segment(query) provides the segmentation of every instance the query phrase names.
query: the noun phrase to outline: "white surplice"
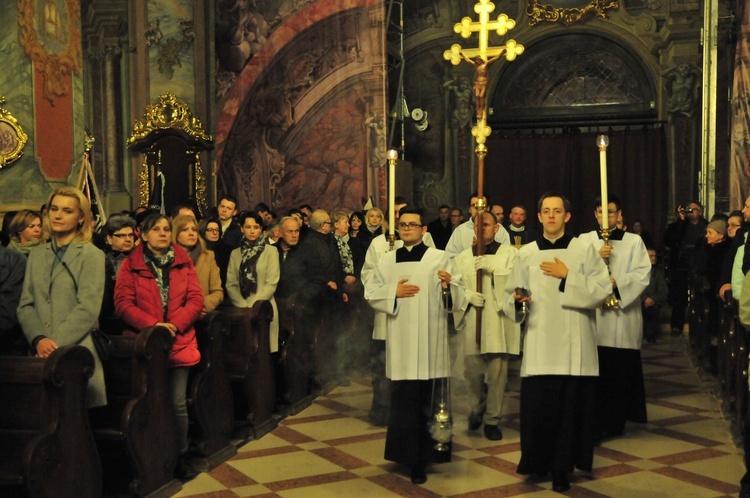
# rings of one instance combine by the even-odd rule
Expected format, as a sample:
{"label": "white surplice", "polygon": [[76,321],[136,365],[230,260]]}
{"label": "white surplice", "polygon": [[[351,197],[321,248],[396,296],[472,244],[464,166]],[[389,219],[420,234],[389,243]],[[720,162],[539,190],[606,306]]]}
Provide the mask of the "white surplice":
{"label": "white surplice", "polygon": [[[651,265],[647,250],[640,236],[625,232],[621,240],[610,240],[612,251],[609,261],[609,270],[616,283],[619,300],[619,309],[597,309],[597,342],[599,346],[628,349],[641,349],[643,334],[643,321],[640,296],[649,284]],[[597,253],[604,243],[596,231],[580,235],[580,239],[592,244]]]}
{"label": "white surplice", "polygon": [[[449,376],[450,360],[447,337],[448,317],[443,304],[443,295],[441,283],[437,275],[438,270],[445,270],[453,276],[450,285],[451,293],[459,299],[462,292],[460,278],[452,262],[443,251],[428,247],[420,262],[396,262],[396,250],[384,254],[365,282],[365,298],[375,310],[384,314],[386,339],[386,376],[392,380],[424,380]],[[408,279],[408,284],[420,286],[417,296],[406,298],[396,298],[397,285],[401,279]]]}
{"label": "white surplice", "polygon": [[[482,293],[485,298],[485,303],[482,314],[481,352],[476,344],[476,309],[469,306],[468,300],[458,303],[459,308],[454,315],[455,323],[463,348],[462,354],[473,355],[484,353],[501,353],[520,354],[520,325],[504,313],[503,306],[508,296],[504,294],[507,279],[511,275],[517,252],[515,247],[502,243],[495,254],[482,256],[490,261],[494,268],[493,274],[482,270]],[[476,292],[477,273],[474,267],[475,257],[471,248],[463,251],[453,260],[467,289]]]}
{"label": "white surplice", "polygon": [[[373,239],[366,253],[365,261],[361,273],[361,282],[366,286],[367,281],[377,266],[381,257],[385,254],[391,251],[389,243],[386,234],[381,234]],[[372,339],[377,340],[386,340],[385,325],[385,321],[386,317],[384,313],[375,310]],[[429,247],[435,247],[433,239],[429,233],[425,233],[423,237],[422,242]],[[403,246],[403,241],[397,238],[394,242],[393,252]]]}
{"label": "white surplice", "polygon": [[[520,287],[531,291],[531,300],[528,304],[528,322],[523,347],[524,353],[521,370],[521,377],[540,375],[596,376],[599,372],[597,351],[595,311],[613,291],[606,265],[591,244],[571,236],[567,248],[548,248],[540,250],[538,241],[527,244],[519,250],[513,269],[513,277],[507,280],[505,288],[507,297],[504,308],[506,314],[520,321],[522,317],[516,310],[513,294],[515,288]],[[544,275],[540,263],[558,258],[568,267],[568,274],[564,284],[564,290],[560,291],[561,279]],[[561,246],[559,239],[556,246]]]}

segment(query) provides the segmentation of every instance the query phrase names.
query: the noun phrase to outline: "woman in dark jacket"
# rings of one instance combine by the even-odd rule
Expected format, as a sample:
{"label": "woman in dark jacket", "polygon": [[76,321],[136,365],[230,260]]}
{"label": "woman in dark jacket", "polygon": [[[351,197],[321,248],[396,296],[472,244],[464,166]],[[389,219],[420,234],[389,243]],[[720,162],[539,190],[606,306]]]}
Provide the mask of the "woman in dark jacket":
{"label": "woman in dark jacket", "polygon": [[154,214],[147,217],[140,226],[141,244],[135,248],[122,264],[116,281],[115,294],[115,308],[126,328],[124,335],[134,335],[151,326],[162,326],[168,329],[174,338],[174,343],[169,359],[169,377],[170,393],[176,416],[177,436],[177,447],[180,457],[177,470],[179,477],[188,477],[196,474],[198,470],[185,458],[188,447],[188,414],[186,402],[189,369],[201,360],[193,323],[199,318],[204,303],[202,288],[191,259],[184,249],[172,243],[172,226],[169,218],[160,214]]}

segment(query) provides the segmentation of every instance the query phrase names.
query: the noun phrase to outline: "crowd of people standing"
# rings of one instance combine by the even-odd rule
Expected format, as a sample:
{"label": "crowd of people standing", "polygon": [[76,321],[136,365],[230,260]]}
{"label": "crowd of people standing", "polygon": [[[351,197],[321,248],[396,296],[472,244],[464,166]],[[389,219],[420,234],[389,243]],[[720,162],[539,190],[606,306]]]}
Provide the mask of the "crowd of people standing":
{"label": "crowd of people standing", "polygon": [[[195,322],[221,305],[248,308],[259,300],[271,301],[270,350],[276,354],[285,339],[279,324],[279,306],[294,297],[303,322],[331,335],[336,365],[313,365],[309,388],[320,387],[319,373],[330,367],[338,385],[350,385],[349,376],[366,362],[374,385],[370,422],[388,426],[385,458],[410,466],[412,482],[424,483],[428,463],[450,459],[450,451],[435,452],[436,433],[429,431],[436,390],[442,391],[451,376],[465,380],[470,396],[469,430],[480,430],[491,440],[503,439],[501,424],[509,361],[521,355],[521,474],[551,474],[554,491],[566,491],[574,468],[591,471],[594,442],[623,434],[626,421],[645,423],[647,417],[640,354],[642,340],[657,341],[660,310],[670,303],[672,333],[683,331],[687,287],[699,281],[722,298],[730,288],[738,298],[750,258],[744,250],[744,226],[750,219],[750,198],[741,212],[705,220],[698,202],[677,209],[678,220],[666,228],[663,270],[653,240],[636,219],[631,233],[624,225],[620,200],[611,195],[605,211],[598,200],[593,207],[592,231],[574,238],[565,228],[573,213],[569,201],[559,193],[546,193],[536,205],[539,231],[527,224],[527,209],[521,204],[511,206],[506,225],[504,207],[486,202],[487,210],[478,216],[478,195],[469,196],[466,221],[463,210],[443,204],[432,222],[403,198],[396,198],[396,218],[388,221],[378,207],[356,212],[322,210],[304,204],[279,216],[263,203],[241,213],[236,199],[227,196],[204,218],[192,206],[177,206],[169,216],[145,209],[114,214],[97,233],[88,200],[75,188],[53,190],[42,212],[23,210],[10,217],[0,255],[2,353],[47,356],[64,344],[82,344],[93,352],[97,363],[87,399],[90,408],[106,404],[103,373],[89,332],[96,327],[113,334],[134,334],[155,324],[167,328],[174,337],[169,378],[180,455],[188,454],[186,390],[190,368],[201,360],[195,335]],[[177,468],[183,477],[196,473],[186,456]],[[611,228],[606,244],[600,226],[605,215]],[[394,225],[396,238],[391,248],[387,223]],[[458,333],[457,345],[451,352],[448,335]]]}

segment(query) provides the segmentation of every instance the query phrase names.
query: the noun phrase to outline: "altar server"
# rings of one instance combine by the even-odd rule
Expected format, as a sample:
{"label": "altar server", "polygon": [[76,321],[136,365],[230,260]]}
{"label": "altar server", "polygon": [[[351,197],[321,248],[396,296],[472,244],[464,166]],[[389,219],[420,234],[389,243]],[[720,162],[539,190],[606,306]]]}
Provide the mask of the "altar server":
{"label": "altar server", "polygon": [[612,291],[607,267],[592,245],[565,233],[565,227],[571,216],[569,201],[560,194],[547,192],[540,198],[537,217],[543,226],[542,236],[521,248],[514,263],[513,276],[506,283],[505,292],[510,296],[504,306],[505,313],[519,321],[523,318],[522,303],[526,302],[528,307],[528,321],[523,350],[520,415],[521,457],[517,473],[544,475],[551,470],[554,491],[563,492],[570,488],[568,474],[577,468],[587,471],[592,470],[594,436],[593,423],[596,380],[599,372],[597,355],[595,311]]}
{"label": "altar server", "polygon": [[[645,424],[647,419],[644,384],[640,352],[643,335],[643,321],[640,296],[649,284],[651,265],[647,250],[641,237],[616,228],[610,231],[609,245],[604,245],[600,229],[584,234],[580,238],[592,244],[604,261],[609,260],[609,269],[614,295],[618,302],[617,308],[601,308],[596,311],[598,353],[599,357],[599,375],[596,406],[596,437],[601,438],[622,435],[627,420]],[[608,209],[609,228],[614,226],[622,212],[620,199],[610,194]],[[602,226],[602,212],[601,199],[596,199],[595,214],[598,224]]]}
{"label": "altar server", "polygon": [[[520,347],[520,326],[503,313],[503,306],[506,299],[505,284],[512,270],[517,250],[509,244],[501,244],[493,239],[500,226],[493,213],[485,212],[475,225],[481,227],[479,238],[483,248],[482,255],[478,257],[476,245],[461,252],[454,260],[456,266],[466,287],[467,300],[454,316],[459,335],[460,347],[459,354],[464,353],[464,375],[469,391],[471,410],[469,417],[469,430],[477,430],[484,422],[484,433],[488,440],[500,440],[503,436],[500,424],[503,402],[508,376],[508,365],[511,355],[518,355]],[[477,326],[477,310],[481,310],[481,348],[477,344],[476,336]],[[477,292],[477,269],[482,271],[482,292]]]}
{"label": "altar server", "polygon": [[433,450],[434,444],[428,430],[435,383],[443,383],[449,374],[450,362],[448,349],[446,305],[452,301],[460,305],[464,296],[460,279],[452,262],[443,251],[429,247],[423,243],[423,235],[426,231],[420,211],[409,207],[402,209],[397,227],[404,247],[383,254],[365,284],[365,297],[374,309],[386,314],[386,375],[391,381],[391,409],[386,439],[385,459],[411,466],[411,481],[419,484],[426,481],[425,466],[434,460]]}
{"label": "altar server", "polygon": [[[390,402],[390,382],[385,374],[385,360],[386,314],[375,310],[373,322],[372,344],[370,350],[373,395],[369,417],[371,424],[379,426],[385,426],[389,420]],[[381,233],[373,238],[369,244],[361,272],[361,282],[366,287],[368,278],[372,275],[382,256],[391,250],[386,233]],[[408,205],[400,197],[396,197],[396,203],[394,209],[394,214],[396,218],[394,229],[397,225],[400,210]],[[428,247],[435,247],[434,242],[430,234],[425,232],[421,241]],[[404,245],[399,236],[399,232],[395,231],[396,238],[393,249],[398,249]]]}

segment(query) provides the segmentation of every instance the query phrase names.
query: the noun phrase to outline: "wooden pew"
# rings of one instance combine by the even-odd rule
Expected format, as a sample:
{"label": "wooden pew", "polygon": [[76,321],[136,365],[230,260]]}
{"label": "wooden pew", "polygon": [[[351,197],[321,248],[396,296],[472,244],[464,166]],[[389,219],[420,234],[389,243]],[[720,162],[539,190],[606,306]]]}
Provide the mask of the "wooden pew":
{"label": "wooden pew", "polygon": [[748,332],[744,326],[738,325],[736,332],[735,355],[736,359],[734,376],[735,408],[735,416],[740,426],[742,425],[747,407],[748,399]]}
{"label": "wooden pew", "polygon": [[228,376],[232,382],[235,393],[235,420],[242,437],[252,437],[259,438],[277,427],[277,421],[273,416],[276,393],[275,373],[270,351],[269,336],[269,329],[273,314],[271,303],[267,301],[257,301],[252,308],[221,307],[220,311],[226,315],[231,331],[225,338],[224,347],[224,359]]}
{"label": "wooden pew", "polygon": [[27,357],[0,357],[0,487],[0,496],[58,497],[69,496],[84,498],[101,496],[102,474],[95,442],[88,423],[85,397],[88,381],[94,372],[94,358],[89,350],[81,346],[72,345],[59,347],[46,359]]}
{"label": "wooden pew", "polygon": [[314,353],[315,341],[313,332],[304,319],[304,314],[299,312],[298,298],[295,294],[285,299],[277,299],[280,323],[280,338],[279,353],[284,385],[283,401],[285,405],[285,413],[294,414],[301,412],[312,403],[309,387],[311,372],[311,364]]}
{"label": "wooden pew", "polygon": [[733,296],[730,289],[725,295],[725,300],[721,304],[721,313],[718,343],[718,380],[721,388],[722,400],[726,413],[733,411],[735,400],[735,373],[737,357],[736,356],[736,332],[738,327],[741,327],[738,320],[738,302]]}
{"label": "wooden pew", "polygon": [[191,376],[188,389],[188,404],[191,421],[191,430],[197,452],[206,459],[208,466],[212,469],[227,460],[237,452],[236,448],[231,442],[234,406],[232,394],[223,358],[224,338],[229,334],[229,324],[225,314],[215,311],[208,314],[196,323],[196,334],[201,355],[201,362],[191,369]]}
{"label": "wooden pew", "polygon": [[709,305],[708,300],[713,298],[707,290],[702,280],[693,279],[689,289],[689,342],[691,350],[691,354],[696,358],[705,371],[710,372],[710,360],[709,356],[710,344],[710,340],[708,327]]}
{"label": "wooden pew", "polygon": [[[113,464],[110,474],[105,464],[105,485],[114,486],[125,477],[130,493],[136,496],[167,497],[181,490],[182,484],[173,477],[177,461],[176,430],[167,377],[168,358],[173,342],[170,332],[165,327],[149,327],[136,336],[110,336],[118,349],[115,354],[104,366],[107,389],[108,405],[91,411],[91,424],[103,457],[115,450],[118,456],[125,455],[130,468],[127,473],[127,464],[123,465],[121,460],[102,462]],[[108,494],[115,491],[107,490]]]}

